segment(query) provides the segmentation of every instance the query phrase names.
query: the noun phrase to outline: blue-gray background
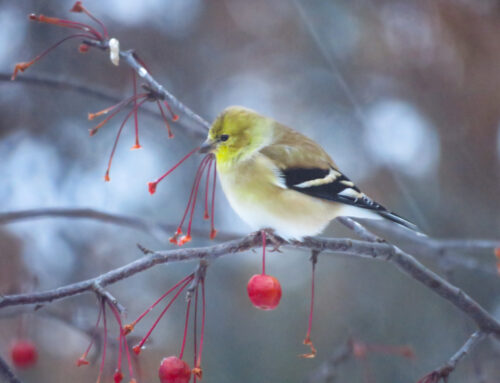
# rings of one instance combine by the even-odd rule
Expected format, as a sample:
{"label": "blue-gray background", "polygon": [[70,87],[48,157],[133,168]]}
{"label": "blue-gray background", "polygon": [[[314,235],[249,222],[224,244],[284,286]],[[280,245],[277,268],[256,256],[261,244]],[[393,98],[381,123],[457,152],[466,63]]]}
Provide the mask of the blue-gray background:
{"label": "blue-gray background", "polygon": [[[155,77],[186,104],[211,121],[226,105],[243,104],[298,129],[321,143],[350,178],[375,199],[413,221],[432,236],[453,238],[498,237],[500,225],[500,49],[500,7],[493,1],[413,1],[395,0],[317,1],[89,0],[84,4],[103,20],[124,49],[134,48],[148,64]],[[307,322],[310,268],[307,254],[287,250],[269,257],[269,272],[281,280],[285,294],[277,311],[264,313],[251,308],[245,293],[246,280],[259,269],[259,252],[222,258],[210,267],[207,283],[208,309],[203,382],[300,382],[351,335],[366,342],[380,344],[412,344],[418,357],[412,362],[396,357],[373,355],[369,358],[373,382],[410,382],[447,360],[473,328],[458,311],[387,264],[343,258],[322,257],[318,268],[317,305],[313,336],[320,354],[313,360],[298,359]],[[169,140],[161,121],[140,114],[141,151],[129,151],[133,143],[133,124],[127,126],[118,148],[109,184],[102,179],[120,117],[105,126],[96,136],[89,139],[87,115],[109,105],[90,96],[3,81],[0,85],[0,211],[45,207],[87,207],[164,222],[177,223],[183,211],[198,159],[191,159],[150,197],[145,186],[200,141],[174,125],[175,140]],[[31,290],[36,275],[36,289],[48,289],[97,275],[140,257],[136,242],[158,249],[172,246],[139,232],[90,221],[51,219],[0,227],[0,293]],[[15,62],[27,60],[68,33],[58,28],[26,21],[29,12],[68,17],[72,1],[4,1],[0,1],[0,72],[10,72]],[[21,374],[26,381],[92,381],[97,376],[97,365],[76,370],[72,363],[85,350],[87,338],[72,327],[42,315],[28,316],[26,329],[42,350],[38,369]],[[131,95],[130,71],[123,65],[114,68],[102,52],[77,53],[77,42],[66,43],[25,73],[68,79],[124,96]],[[131,319],[194,266],[185,264],[159,267],[109,288],[128,309]],[[140,357],[143,381],[155,381],[160,357],[178,352],[181,335],[183,306],[179,304],[161,323],[150,346]],[[497,279],[476,271],[456,270],[453,279],[491,311],[500,311]],[[452,382],[478,381],[476,368],[483,370],[487,382],[499,381],[500,372],[494,362],[494,346],[486,344],[453,375]],[[70,298],[42,310],[59,313],[79,327],[91,326],[97,314],[93,296]],[[222,232],[247,233],[250,229],[234,214],[220,191],[217,197],[217,228]],[[340,367],[339,382],[364,382],[362,364],[354,361]],[[5,356],[16,325],[14,319],[2,319],[0,326],[0,353]],[[494,267],[492,254],[474,254],[488,264]],[[347,234],[333,224],[327,235]],[[194,224],[208,232],[207,224],[199,219]],[[205,238],[197,237],[193,245],[207,244]],[[113,354],[107,363],[112,372]],[[144,334],[146,324],[136,331]]]}

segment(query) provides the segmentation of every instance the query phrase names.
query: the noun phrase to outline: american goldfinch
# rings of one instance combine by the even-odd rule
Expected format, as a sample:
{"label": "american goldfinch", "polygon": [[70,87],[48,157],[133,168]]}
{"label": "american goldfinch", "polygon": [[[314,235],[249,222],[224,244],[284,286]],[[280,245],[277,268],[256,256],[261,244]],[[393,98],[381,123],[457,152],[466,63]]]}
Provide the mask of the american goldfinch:
{"label": "american goldfinch", "polygon": [[317,143],[300,133],[252,110],[238,106],[233,106],[224,110],[212,124],[206,140],[199,149],[201,153],[214,153],[222,189],[236,213],[255,230],[273,228],[278,236],[289,239],[298,239],[319,234],[331,220],[339,216],[345,216],[361,218],[385,218],[412,229],[416,229],[414,225],[388,210],[362,193],[355,184],[342,173],[327,153]]}

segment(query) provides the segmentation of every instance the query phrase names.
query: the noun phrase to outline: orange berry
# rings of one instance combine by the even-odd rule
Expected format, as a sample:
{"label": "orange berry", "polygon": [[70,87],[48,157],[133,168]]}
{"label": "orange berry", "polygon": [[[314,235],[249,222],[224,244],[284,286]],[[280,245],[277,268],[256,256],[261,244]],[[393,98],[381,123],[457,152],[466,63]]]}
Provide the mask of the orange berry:
{"label": "orange berry", "polygon": [[255,307],[264,310],[274,310],[278,305],[282,295],[282,290],[279,282],[275,277],[263,274],[258,274],[251,277],[247,285],[247,290],[249,298]]}

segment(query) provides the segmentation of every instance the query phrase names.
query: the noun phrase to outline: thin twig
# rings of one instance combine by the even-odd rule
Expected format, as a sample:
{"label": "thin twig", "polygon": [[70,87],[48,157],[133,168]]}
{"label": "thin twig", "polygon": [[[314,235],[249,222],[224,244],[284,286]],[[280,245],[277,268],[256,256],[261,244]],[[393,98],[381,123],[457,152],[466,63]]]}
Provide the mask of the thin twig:
{"label": "thin twig", "polygon": [[[170,236],[177,229],[177,225],[163,223],[151,222],[138,217],[110,213],[88,208],[41,208],[0,213],[0,225],[12,223],[24,220],[49,217],[79,219],[91,219],[106,223],[114,224],[140,230],[151,235],[162,242],[166,242]],[[217,237],[224,240],[228,240],[240,238],[235,234],[220,232]],[[206,235],[206,231],[192,228],[193,235],[202,237]]]}
{"label": "thin twig", "polygon": [[1,356],[0,358],[0,376],[4,376],[2,377],[6,380],[1,380],[10,383],[22,383],[22,381],[17,377],[9,366]]}
{"label": "thin twig", "polygon": [[[119,53],[120,57],[136,72],[138,76],[144,80],[152,91],[159,95],[161,99],[166,100],[172,107],[199,124],[205,131],[209,129],[211,124],[180,101],[172,94],[163,87],[148,71],[136,58],[136,56],[133,50],[122,51],[122,49]],[[85,42],[87,45],[96,47],[105,50],[109,50],[109,41],[86,40]]]}
{"label": "thin twig", "polygon": [[473,348],[487,337],[487,334],[481,331],[475,331],[467,340],[449,360],[446,364],[428,374],[419,380],[418,383],[436,383],[442,380],[446,381],[449,376],[455,369],[457,365],[466,355],[470,353]]}
{"label": "thin twig", "polygon": [[[95,85],[90,86],[69,79],[40,74],[23,74],[22,76],[18,76],[14,82],[30,85],[65,91],[71,91],[106,101],[115,104],[124,99],[118,94],[102,89]],[[206,135],[206,130],[198,125],[194,126],[183,119],[181,119],[176,122],[190,133],[194,138],[204,138]],[[163,118],[161,114],[156,108],[150,109],[144,106],[140,111],[158,120],[163,122]],[[8,82],[12,85],[11,74],[0,72],[0,82]]]}
{"label": "thin twig", "polygon": [[[132,228],[148,233],[161,242],[166,242],[170,236],[177,229],[177,225],[149,221],[138,217],[110,213],[88,208],[41,208],[0,213],[0,225],[24,220],[49,217],[56,218],[90,219]],[[496,268],[485,264],[469,256],[463,256],[459,254],[451,254],[447,250],[448,243],[454,250],[459,242],[466,244],[468,250],[492,249],[500,246],[500,241],[488,240],[451,240],[422,237],[426,240],[421,240],[418,246],[411,250],[415,255],[431,259],[442,258],[451,265],[465,268],[490,274],[497,275]],[[337,219],[343,224],[353,229],[363,238],[367,240],[373,240],[374,234],[364,237],[366,229],[358,223],[350,219],[343,217]],[[237,234],[218,232],[217,239],[225,241],[240,238]],[[396,225],[390,225],[395,227],[392,234],[399,234],[405,239],[408,231]],[[204,238],[206,231],[202,229],[193,229],[193,235]],[[274,237],[269,234],[271,243]]]}
{"label": "thin twig", "polygon": [[116,307],[119,313],[123,313],[125,310],[124,306],[120,304],[116,298],[108,291],[102,287],[100,283],[96,280],[92,286],[92,288],[97,295],[101,298],[106,300],[111,304]]}

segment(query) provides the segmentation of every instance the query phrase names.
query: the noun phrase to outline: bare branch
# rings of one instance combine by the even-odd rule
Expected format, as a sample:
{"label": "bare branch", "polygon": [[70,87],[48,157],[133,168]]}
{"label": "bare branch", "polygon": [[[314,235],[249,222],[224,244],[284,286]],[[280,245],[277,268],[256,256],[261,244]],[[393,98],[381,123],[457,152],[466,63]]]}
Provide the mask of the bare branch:
{"label": "bare branch", "polygon": [[2,357],[0,357],[0,376],[2,376],[6,379],[5,382],[12,383],[22,383],[22,381],[14,374],[12,370]]}
{"label": "bare branch", "polygon": [[[149,234],[160,241],[165,242],[170,236],[177,229],[177,225],[163,223],[151,222],[138,217],[128,216],[110,213],[88,208],[44,208],[40,209],[32,209],[0,213],[0,225],[24,220],[49,217],[80,219],[91,219],[99,221],[137,229]],[[237,239],[239,237],[235,234],[219,232],[217,238],[225,240]],[[204,231],[193,228],[193,235],[202,236],[206,234]]]}
{"label": "bare branch", "polygon": [[[72,80],[40,74],[32,75],[23,74],[17,77],[14,83],[22,83],[30,85],[40,86],[59,90],[76,92],[80,94],[89,96],[103,100],[112,103],[118,103],[124,98],[119,95],[100,88],[96,85],[89,86]],[[181,119],[175,123],[180,125],[190,133],[194,137],[203,139],[206,135],[206,130],[198,125],[194,126]],[[144,106],[140,111],[163,122],[162,114],[156,109],[150,109]],[[0,72],[0,81],[12,83],[10,74]]]}
{"label": "bare branch", "polygon": [[[461,290],[425,267],[412,257],[395,246],[385,243],[375,243],[345,239],[330,239],[306,238],[303,242],[295,241],[290,243],[291,246],[302,249],[327,251],[365,258],[372,258],[388,261],[395,264],[400,270],[425,285],[437,294],[447,300],[476,322],[477,326],[486,333],[494,333],[500,337],[500,323],[487,312],[482,306]],[[93,289],[95,283],[105,286],[119,281],[159,264],[182,261],[205,259],[215,259],[224,255],[235,254],[261,245],[259,235],[254,233],[243,238],[208,247],[199,248],[181,249],[157,252],[143,249],[148,255],[129,264],[91,279],[44,292],[4,296],[0,301],[0,308],[10,306],[22,304],[38,304],[79,294]]]}
{"label": "bare branch", "polygon": [[111,293],[103,288],[100,283],[96,281],[92,286],[92,288],[97,295],[99,297],[107,301],[114,306],[115,306],[119,313],[124,313],[125,309]]}
{"label": "bare branch", "polygon": [[481,331],[475,331],[459,349],[448,361],[446,364],[428,374],[419,380],[418,383],[437,383],[442,379],[444,382],[455,369],[457,365],[466,355],[470,353],[473,348],[487,337],[487,334]]}
{"label": "bare branch", "polygon": [[[133,50],[124,51],[122,50],[118,53],[124,60],[137,74],[141,78],[146,82],[152,91],[159,95],[161,99],[167,100],[172,107],[196,122],[205,129],[205,134],[211,124],[180,101],[172,94],[163,87],[147,70],[136,58],[136,56]],[[86,40],[85,42],[87,45],[96,47],[105,50],[109,50],[109,41],[104,41]]]}

